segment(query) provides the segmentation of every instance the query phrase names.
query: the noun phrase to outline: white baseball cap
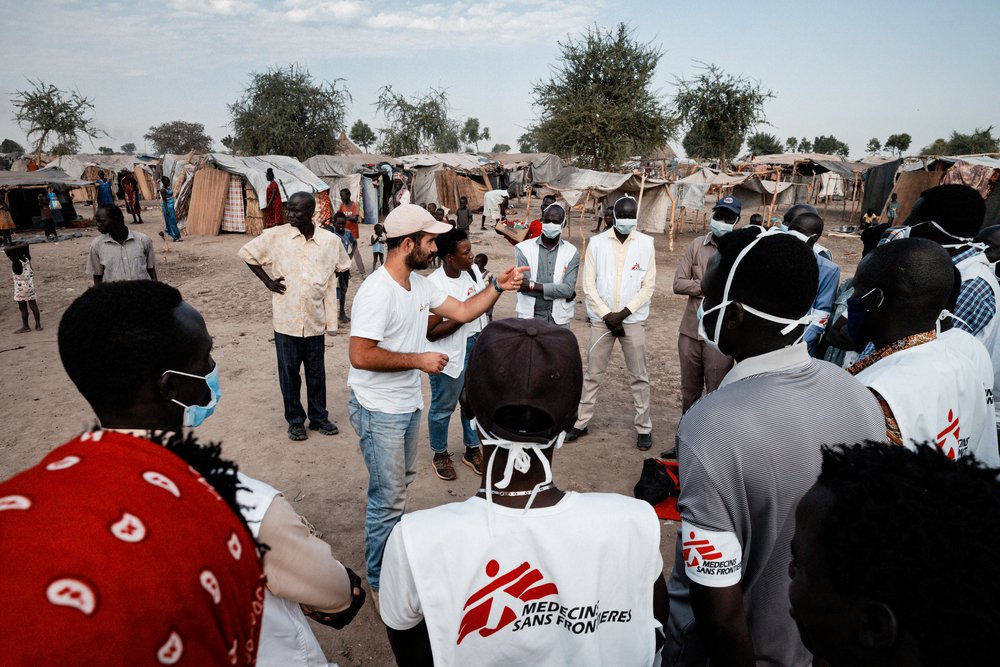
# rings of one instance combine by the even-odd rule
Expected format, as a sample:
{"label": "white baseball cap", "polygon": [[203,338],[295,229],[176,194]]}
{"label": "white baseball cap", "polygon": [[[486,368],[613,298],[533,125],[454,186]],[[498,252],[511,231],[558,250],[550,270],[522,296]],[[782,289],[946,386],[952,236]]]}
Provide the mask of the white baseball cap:
{"label": "white baseball cap", "polygon": [[404,204],[393,209],[386,217],[383,224],[388,238],[393,238],[405,236],[418,232],[423,232],[433,234],[442,234],[452,230],[453,226],[447,223],[438,221],[424,207],[413,204]]}

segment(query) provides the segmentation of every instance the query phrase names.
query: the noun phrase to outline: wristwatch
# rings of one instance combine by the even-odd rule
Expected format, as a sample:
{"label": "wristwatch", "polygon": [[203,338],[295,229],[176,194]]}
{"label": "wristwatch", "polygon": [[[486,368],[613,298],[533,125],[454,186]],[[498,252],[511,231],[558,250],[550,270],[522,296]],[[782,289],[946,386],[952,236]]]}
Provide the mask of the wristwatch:
{"label": "wristwatch", "polygon": [[535,287],[535,282],[532,280],[530,280],[529,283],[529,291],[534,291]]}

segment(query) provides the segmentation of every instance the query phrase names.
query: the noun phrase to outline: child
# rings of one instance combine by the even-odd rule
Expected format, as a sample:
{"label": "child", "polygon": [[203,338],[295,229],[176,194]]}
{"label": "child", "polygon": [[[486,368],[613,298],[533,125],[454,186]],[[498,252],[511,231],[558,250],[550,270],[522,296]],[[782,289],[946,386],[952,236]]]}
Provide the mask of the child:
{"label": "child", "polygon": [[12,274],[14,289],[14,299],[20,309],[22,321],[22,327],[13,333],[22,333],[30,331],[28,315],[28,308],[31,308],[34,318],[36,331],[41,331],[40,314],[36,301],[36,292],[33,280],[33,272],[31,267],[29,246],[25,243],[19,243],[5,248],[5,252],[12,263]]}
{"label": "child", "polygon": [[373,271],[378,267],[379,263],[384,264],[385,244],[386,241],[385,230],[381,223],[376,223],[373,229],[374,233],[371,238],[373,258]]}
{"label": "child", "polygon": [[[488,272],[486,268],[488,261],[487,255],[480,253],[474,257],[473,263],[477,265],[482,275],[483,284],[487,286],[491,285],[493,277],[491,273]],[[490,308],[486,313],[489,321],[492,322],[493,316],[493,308]]]}
{"label": "child", "polygon": [[7,196],[6,191],[0,189],[0,245],[8,246],[12,244],[11,232],[16,228],[7,204]]}
{"label": "child", "polygon": [[472,221],[472,213],[468,206],[468,201],[467,197],[463,196],[459,198],[459,206],[456,212],[456,227],[460,229],[467,230],[470,228]]}
{"label": "child", "polygon": [[[357,242],[352,233],[346,229],[347,217],[343,211],[337,211],[333,217],[333,232],[339,236],[349,256],[353,259],[357,248]],[[339,323],[348,323],[352,320],[347,316],[345,308],[346,294],[348,289],[350,270],[335,273],[338,279],[337,296],[339,304]]]}

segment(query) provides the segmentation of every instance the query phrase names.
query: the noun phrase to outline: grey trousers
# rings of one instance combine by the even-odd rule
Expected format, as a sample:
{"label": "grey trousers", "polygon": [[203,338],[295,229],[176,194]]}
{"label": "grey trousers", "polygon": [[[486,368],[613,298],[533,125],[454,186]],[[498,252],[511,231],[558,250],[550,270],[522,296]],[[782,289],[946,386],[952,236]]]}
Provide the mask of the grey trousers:
{"label": "grey trousers", "polygon": [[713,349],[700,339],[696,339],[680,334],[678,341],[681,381],[682,413],[686,412],[702,395],[703,386],[707,394],[717,389],[725,376],[733,365],[733,359]]}
{"label": "grey trousers", "polygon": [[611,335],[604,321],[591,321],[587,369],[585,373],[582,396],[575,428],[585,428],[594,415],[597,393],[606,372],[615,341],[619,341],[623,352],[635,408],[634,424],[638,434],[650,433],[652,429],[650,394],[650,387],[645,358],[645,323],[623,324],[626,334],[623,338],[617,338]]}

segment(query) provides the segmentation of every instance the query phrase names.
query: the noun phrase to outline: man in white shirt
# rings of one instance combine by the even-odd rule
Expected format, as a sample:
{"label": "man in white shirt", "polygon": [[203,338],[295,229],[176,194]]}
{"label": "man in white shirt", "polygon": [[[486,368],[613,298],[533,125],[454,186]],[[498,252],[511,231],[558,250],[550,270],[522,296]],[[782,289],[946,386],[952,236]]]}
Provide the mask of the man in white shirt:
{"label": "man in white shirt", "polygon": [[484,199],[481,229],[485,229],[487,218],[494,225],[501,220],[506,220],[506,215],[509,203],[510,193],[506,190],[498,189],[489,191],[484,194]]}
{"label": "man in white shirt", "polygon": [[489,287],[463,302],[449,296],[428,279],[414,271],[425,269],[436,250],[435,237],[452,229],[450,224],[439,222],[420,205],[406,204],[393,209],[384,221],[388,251],[385,262],[362,283],[352,305],[349,351],[351,366],[348,376],[350,418],[370,475],[365,526],[365,552],[368,583],[377,593],[384,543],[405,509],[406,489],[414,477],[420,417],[423,408],[421,373],[438,374],[448,366],[448,354],[427,351],[428,318],[433,313],[461,323],[472,322],[494,305],[503,291],[519,289],[524,268],[508,267]]}
{"label": "man in white shirt", "polygon": [[553,484],[552,457],[574,419],[582,380],[582,366],[575,337],[569,330],[534,319],[507,319],[488,324],[470,358],[468,370],[477,380],[466,385],[461,402],[475,417],[489,462],[479,492],[469,500],[409,514],[395,527],[386,548],[380,610],[398,664],[450,666],[479,665],[652,665],[657,656],[659,631],[667,613],[658,521],[649,504],[616,494],[563,492]]}
{"label": "man in white shirt", "polygon": [[[339,433],[337,425],[330,421],[326,405],[325,333],[338,327],[337,273],[350,270],[350,257],[338,236],[327,230],[315,227],[312,220],[316,202],[310,193],[294,193],[287,201],[288,224],[268,229],[240,249],[239,256],[273,294],[272,302],[279,384],[282,394],[289,439],[300,442],[308,437],[304,424],[307,412],[303,410],[300,399],[301,383],[300,367],[305,366],[309,428],[327,436]],[[270,266],[274,279],[265,272],[264,266]]]}
{"label": "man in white shirt", "polygon": [[[448,447],[448,429],[464,383],[467,359],[487,319],[485,314],[466,324],[433,315],[429,318],[427,336],[429,342],[428,349],[446,354],[449,358],[448,364],[441,373],[429,375],[432,396],[428,419],[430,445],[433,453],[432,463],[436,474],[440,479],[451,481],[457,477]],[[442,265],[428,277],[433,283],[450,296],[462,302],[484,289],[481,272],[475,264],[467,231],[457,228],[436,237],[437,253]],[[462,426],[464,450],[461,460],[478,475],[482,472],[482,461],[479,438],[463,407],[460,415]]]}
{"label": "man in white shirt", "polygon": [[594,414],[598,389],[606,371],[615,340],[619,340],[623,351],[635,408],[634,424],[637,432],[637,447],[644,452],[652,446],[652,422],[650,400],[650,389],[645,356],[645,325],[655,284],[656,267],[653,238],[636,230],[638,208],[636,200],[626,195],[614,204],[614,228],[593,237],[587,249],[583,285],[590,322],[590,333],[588,361],[578,418],[566,437],[567,441],[573,441],[588,433],[588,425]]}
{"label": "man in white shirt", "polygon": [[574,313],[576,286],[580,260],[576,246],[560,238],[566,219],[565,211],[561,205],[554,203],[543,209],[541,221],[541,233],[539,237],[525,240],[515,246],[515,264],[530,266],[530,270],[517,296],[516,314],[520,318],[537,318],[568,328]]}
{"label": "man in white shirt", "polygon": [[855,277],[855,295],[848,300],[848,330],[858,344],[872,343],[875,351],[847,369],[872,391],[884,411],[888,441],[914,449],[918,443],[934,443],[951,458],[974,456],[989,467],[1000,466],[993,409],[993,372],[988,350],[970,334],[957,328],[940,335],[942,315],[955,287],[955,270],[945,249],[928,239],[906,238],[875,248],[858,266]]}

